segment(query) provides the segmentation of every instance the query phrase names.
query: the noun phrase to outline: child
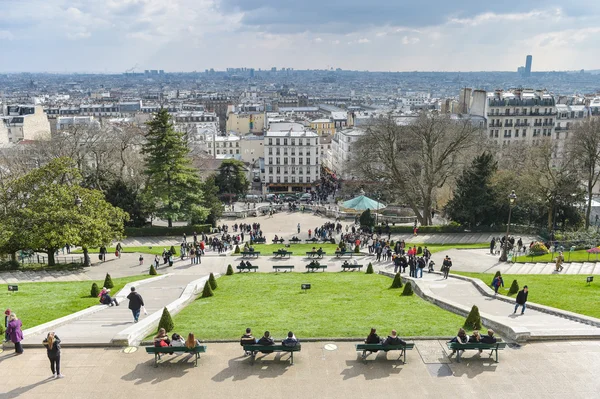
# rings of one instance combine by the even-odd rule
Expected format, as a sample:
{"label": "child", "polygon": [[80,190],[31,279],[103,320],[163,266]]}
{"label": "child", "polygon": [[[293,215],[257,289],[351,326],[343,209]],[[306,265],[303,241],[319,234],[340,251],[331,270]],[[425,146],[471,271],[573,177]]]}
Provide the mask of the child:
{"label": "child", "polygon": [[143,265],[143,263],[144,259],[142,254],[140,254],[139,259],[139,265]]}
{"label": "child", "polygon": [[43,343],[47,350],[47,355],[50,361],[51,369],[53,374],[50,378],[56,379],[65,377],[60,372],[60,360],[61,350],[60,343],[61,341],[58,336],[56,336],[54,332],[49,332],[46,338]]}

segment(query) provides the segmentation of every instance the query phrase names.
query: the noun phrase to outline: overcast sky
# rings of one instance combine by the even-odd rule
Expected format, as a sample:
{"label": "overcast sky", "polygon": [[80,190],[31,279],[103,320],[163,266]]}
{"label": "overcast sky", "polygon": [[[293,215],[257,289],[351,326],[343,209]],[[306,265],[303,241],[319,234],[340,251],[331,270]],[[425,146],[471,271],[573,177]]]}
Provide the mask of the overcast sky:
{"label": "overcast sky", "polygon": [[137,65],[137,70],[162,69],[169,71],[202,71],[207,68],[223,69],[233,67],[319,69],[330,68],[381,71],[449,71],[514,70],[524,63],[526,54],[533,54],[533,70],[600,69],[600,0],[560,1],[521,0],[518,4],[475,0],[446,1],[366,0],[323,1],[317,0],[0,0],[0,71],[99,72],[122,72]]}

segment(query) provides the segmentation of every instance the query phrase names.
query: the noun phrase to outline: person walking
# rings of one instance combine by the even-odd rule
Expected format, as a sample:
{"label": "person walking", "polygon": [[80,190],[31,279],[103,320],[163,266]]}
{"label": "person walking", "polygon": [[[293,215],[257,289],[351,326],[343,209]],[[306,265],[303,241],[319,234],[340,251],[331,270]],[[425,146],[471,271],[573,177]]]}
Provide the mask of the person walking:
{"label": "person walking", "polygon": [[562,271],[563,270],[563,266],[562,265],[564,261],[564,257],[562,251],[561,251],[556,258],[555,270],[557,273]]}
{"label": "person walking", "polygon": [[526,284],[521,291],[519,291],[516,298],[516,302],[513,314],[515,314],[519,306],[523,306],[522,307],[521,315],[523,315],[526,308],[526,304],[528,296],[528,287]]}
{"label": "person walking", "polygon": [[145,305],[142,296],[136,291],[135,287],[131,287],[131,291],[129,295],[128,293],[127,299],[129,299],[129,308],[132,312],[134,319],[134,323],[137,323],[139,319],[141,308]]}
{"label": "person walking", "polygon": [[122,246],[120,242],[118,244],[117,242],[116,249],[116,255],[120,260],[122,251]]}
{"label": "person walking", "polygon": [[448,277],[449,271],[452,266],[452,263],[451,258],[446,255],[442,265],[442,270],[444,278],[445,279],[449,278]]}
{"label": "person walking", "polygon": [[501,275],[495,276],[492,282],[492,287],[494,288],[495,294],[496,296],[500,286],[504,287],[504,284],[503,279]]}
{"label": "person walking", "polygon": [[58,379],[59,378],[64,378],[60,371],[61,348],[60,345],[61,341],[59,337],[53,332],[49,332],[46,338],[43,343],[47,350],[47,355],[50,361],[51,370],[53,374],[50,378]]}
{"label": "person walking", "polygon": [[301,228],[300,223],[298,223],[297,226],[297,233],[300,234]]}
{"label": "person walking", "polygon": [[10,340],[15,346],[15,355],[19,355],[23,354],[23,349],[21,343],[23,339],[22,326],[22,322],[17,317],[16,313],[11,313],[8,318],[8,324],[6,333],[7,333]]}
{"label": "person walking", "polygon": [[494,237],[492,237],[492,239],[490,243],[490,254],[493,255],[494,255],[495,245],[496,245],[496,241]]}

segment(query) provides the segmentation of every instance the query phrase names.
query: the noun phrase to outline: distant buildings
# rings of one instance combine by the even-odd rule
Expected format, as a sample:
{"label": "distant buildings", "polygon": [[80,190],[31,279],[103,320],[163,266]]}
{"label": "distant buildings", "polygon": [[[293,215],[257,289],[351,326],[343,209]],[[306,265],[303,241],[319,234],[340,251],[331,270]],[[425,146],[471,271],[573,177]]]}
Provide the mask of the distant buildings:
{"label": "distant buildings", "polygon": [[526,58],[526,63],[524,67],[522,66],[518,68],[517,72],[523,77],[530,77],[531,75],[532,61],[532,55],[527,55]]}
{"label": "distant buildings", "polygon": [[51,128],[48,119],[41,106],[29,105],[8,105],[3,107],[2,113],[0,116],[0,144],[16,143],[25,140],[49,139],[51,132]]}

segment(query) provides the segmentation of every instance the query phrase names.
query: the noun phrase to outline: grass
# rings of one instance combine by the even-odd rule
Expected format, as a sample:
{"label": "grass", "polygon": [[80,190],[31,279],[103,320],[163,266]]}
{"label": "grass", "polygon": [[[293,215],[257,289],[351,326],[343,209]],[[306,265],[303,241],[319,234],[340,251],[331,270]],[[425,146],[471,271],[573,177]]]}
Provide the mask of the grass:
{"label": "grass", "polygon": [[[0,291],[0,301],[2,309],[9,308],[22,320],[24,330],[90,307],[99,303],[99,299],[90,297],[91,284],[96,282],[101,290],[104,280],[89,281],[65,282],[46,282],[24,283],[18,284],[19,292],[11,293],[4,291]],[[113,278],[114,288],[110,291],[115,294],[127,283],[145,279],[153,276],[140,275],[123,278]]]}
{"label": "grass", "polygon": [[[595,281],[588,286],[586,283],[586,275],[515,275],[503,274],[505,287],[499,289],[499,293],[507,295],[512,281],[516,279],[521,290],[525,284],[529,289],[528,301],[593,317],[600,318],[600,281]],[[489,285],[492,281],[495,274],[459,272],[455,273],[473,278],[477,278]],[[600,280],[600,276],[596,278]]]}
{"label": "grass", "polygon": [[[566,263],[567,262],[597,262],[599,259],[599,254],[594,254],[588,253],[587,250],[581,250],[570,252],[567,250],[562,252]],[[545,262],[554,262],[558,254],[557,252],[551,252],[544,255],[533,256],[529,255],[524,255],[516,257],[515,261],[518,263]]]}
{"label": "grass", "polygon": [[[337,244],[320,244],[322,243],[308,244],[303,243],[299,244],[289,244],[289,248],[285,246],[288,244],[257,244],[253,245],[255,251],[261,252],[261,256],[268,256],[279,249],[284,249],[288,251],[291,251],[293,256],[305,256],[307,252],[312,251],[313,247],[317,249],[322,248],[327,254],[327,256],[333,256],[338,246]],[[475,244],[427,244],[428,249],[433,253],[451,249],[475,249],[488,248],[490,244],[482,243]],[[424,248],[425,244],[410,244],[411,248],[414,245],[418,248],[420,246]],[[243,244],[240,248],[241,252],[243,248]],[[366,246],[363,250],[367,250]],[[407,249],[409,245],[407,244]],[[236,254],[231,254],[236,256]]]}
{"label": "grass", "polygon": [[[248,273],[222,277],[217,280],[219,285],[214,297],[197,299],[174,318],[175,331],[182,335],[193,331],[200,339],[239,339],[246,327],[251,327],[255,335],[259,336],[268,329],[276,339],[282,339],[290,329],[300,338],[336,338],[345,337],[362,338],[367,336],[371,327],[377,328],[380,335],[385,336],[394,328],[402,336],[452,336],[464,322],[463,318],[427,302],[415,295],[408,297],[400,297],[401,289],[389,289],[393,279],[384,276],[359,273],[322,273],[318,274],[292,273]],[[301,283],[311,283],[313,287],[305,293],[300,290]]]}

